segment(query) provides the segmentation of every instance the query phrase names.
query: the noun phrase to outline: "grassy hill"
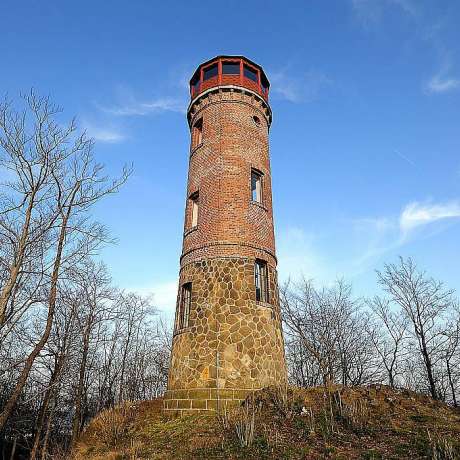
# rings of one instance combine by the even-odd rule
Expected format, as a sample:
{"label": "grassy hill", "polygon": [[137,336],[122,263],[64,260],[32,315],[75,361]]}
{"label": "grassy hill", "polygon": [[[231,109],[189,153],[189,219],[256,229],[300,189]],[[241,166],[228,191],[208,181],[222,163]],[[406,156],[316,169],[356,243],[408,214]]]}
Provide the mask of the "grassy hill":
{"label": "grassy hill", "polygon": [[74,460],[183,459],[401,459],[460,459],[460,411],[424,396],[407,391],[396,391],[384,386],[348,388],[335,386],[330,388],[318,387],[307,389],[267,389],[256,392],[248,398],[242,407],[216,417],[194,415],[170,420],[161,413],[162,401],[157,400],[125,405],[99,414],[88,426],[74,452]]}

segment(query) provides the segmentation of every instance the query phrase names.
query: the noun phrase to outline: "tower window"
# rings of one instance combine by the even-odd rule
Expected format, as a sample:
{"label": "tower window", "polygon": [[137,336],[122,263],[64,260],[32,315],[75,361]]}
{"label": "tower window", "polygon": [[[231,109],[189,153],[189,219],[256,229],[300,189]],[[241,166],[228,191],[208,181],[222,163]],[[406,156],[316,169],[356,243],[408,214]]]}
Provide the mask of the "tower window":
{"label": "tower window", "polygon": [[244,76],[249,79],[252,80],[257,83],[258,81],[258,75],[256,71],[249,67],[245,65],[244,66]]}
{"label": "tower window", "polygon": [[198,224],[199,204],[199,192],[195,192],[190,196],[191,208],[191,226],[192,228],[197,226]]}
{"label": "tower window", "polygon": [[262,90],[264,93],[268,93],[269,85],[268,81],[264,75],[262,73],[261,76],[261,84]]}
{"label": "tower window", "polygon": [[203,80],[207,80],[218,75],[218,67],[217,63],[216,63],[204,69],[203,76]]}
{"label": "tower window", "polygon": [[198,146],[198,145],[202,143],[203,122],[202,118],[198,119],[193,126],[192,135],[192,148],[194,148]]}
{"label": "tower window", "polygon": [[262,177],[263,177],[262,173],[256,170],[252,169],[251,172],[251,197],[252,201],[260,203],[262,203]]}
{"label": "tower window", "polygon": [[239,75],[240,73],[240,66],[239,62],[225,62],[225,60],[222,64],[222,72],[223,74],[232,75]]}
{"label": "tower window", "polygon": [[191,85],[193,89],[195,94],[199,91],[200,83],[200,79],[198,75],[192,79],[191,84]]}
{"label": "tower window", "polygon": [[256,301],[267,302],[269,301],[268,290],[268,275],[267,262],[260,260],[255,260],[255,287]]}
{"label": "tower window", "polygon": [[179,330],[188,327],[190,313],[191,303],[192,287],[192,283],[186,283],[182,285],[180,303],[178,323],[177,325]]}

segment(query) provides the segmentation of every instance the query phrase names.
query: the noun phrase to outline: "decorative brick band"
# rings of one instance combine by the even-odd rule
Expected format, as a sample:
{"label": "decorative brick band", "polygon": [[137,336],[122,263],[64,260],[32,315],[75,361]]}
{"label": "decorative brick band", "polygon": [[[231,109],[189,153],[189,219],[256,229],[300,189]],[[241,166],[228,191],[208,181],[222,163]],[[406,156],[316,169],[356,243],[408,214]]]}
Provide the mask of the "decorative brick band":
{"label": "decorative brick band", "polygon": [[[197,246],[191,248],[182,254],[180,260],[181,261],[194,252],[202,250],[213,247],[231,247],[240,248],[244,247],[253,249],[257,251],[261,251],[267,254],[272,257],[276,267],[277,262],[277,258],[274,252],[267,248],[259,247],[255,245],[241,241],[237,242],[223,241],[214,241]],[[230,253],[228,256],[231,257]],[[209,256],[206,257],[209,258]]]}
{"label": "decorative brick band", "polygon": [[[246,256],[238,256],[230,255],[226,256],[218,255],[213,256],[206,256],[188,261],[182,264],[180,270],[181,271],[185,269],[189,266],[197,263],[204,262],[212,260],[223,260],[221,261],[239,259],[243,261],[250,261],[252,262],[254,258]],[[276,266],[269,263],[271,270],[276,270]]]}

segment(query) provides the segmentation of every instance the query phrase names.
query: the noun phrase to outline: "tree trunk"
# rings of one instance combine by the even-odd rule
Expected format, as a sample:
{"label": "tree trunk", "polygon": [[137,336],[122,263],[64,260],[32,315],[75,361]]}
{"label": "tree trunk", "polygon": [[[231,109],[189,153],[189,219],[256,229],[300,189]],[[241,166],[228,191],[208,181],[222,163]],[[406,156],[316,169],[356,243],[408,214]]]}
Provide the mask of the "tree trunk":
{"label": "tree trunk", "polygon": [[15,437],[13,441],[13,445],[11,449],[10,458],[10,460],[15,460],[15,454],[17,442],[17,438]]}
{"label": "tree trunk", "polygon": [[37,421],[36,432],[34,441],[32,449],[30,455],[30,460],[35,460],[38,454],[38,450],[45,420],[50,400],[51,400],[54,388],[54,386],[57,381],[60,374],[61,362],[61,357],[59,357],[54,370],[51,376],[48,387],[45,393],[44,399],[41,407]]}
{"label": "tree trunk", "polygon": [[89,348],[89,343],[91,327],[91,323],[89,318],[88,318],[84,333],[83,340],[83,353],[82,360],[80,364],[79,379],[77,388],[77,392],[75,402],[75,412],[72,424],[72,433],[70,445],[73,447],[80,433],[81,426],[82,410],[82,401],[86,368],[88,354]]}
{"label": "tree trunk", "polygon": [[41,460],[46,460],[47,456],[48,448],[49,436],[51,429],[52,422],[54,415],[54,411],[56,406],[55,399],[54,402],[49,414],[46,426],[46,429],[41,452]]}
{"label": "tree trunk", "polygon": [[51,285],[48,306],[48,311],[45,329],[40,339],[28,357],[11,396],[6,403],[3,410],[0,414],[0,431],[3,429],[17,402],[26,383],[35,360],[46,344],[50,335],[53,323],[57,294],[57,286],[62,255],[65,239],[68,219],[70,214],[70,207],[68,212],[64,215],[58,241],[58,245],[53,267],[51,279]]}
{"label": "tree trunk", "polygon": [[6,311],[9,299],[14,288],[23,263],[30,227],[32,212],[35,202],[36,189],[34,189],[31,194],[26,212],[26,216],[19,241],[16,259],[10,268],[10,274],[8,280],[5,284],[0,294],[0,328],[6,320]]}
{"label": "tree trunk", "polygon": [[450,365],[450,360],[448,359],[446,359],[447,371],[448,375],[449,385],[451,390],[453,401],[453,403],[454,407],[458,407],[458,403],[457,402],[455,388],[452,377]]}
{"label": "tree trunk", "polygon": [[395,385],[394,384],[394,379],[392,371],[389,371],[389,383],[391,388],[394,389]]}
{"label": "tree trunk", "polygon": [[420,330],[421,350],[426,368],[428,381],[430,389],[430,393],[433,399],[437,400],[438,398],[435,382],[433,374],[432,365],[428,350],[426,344],[424,332]]}

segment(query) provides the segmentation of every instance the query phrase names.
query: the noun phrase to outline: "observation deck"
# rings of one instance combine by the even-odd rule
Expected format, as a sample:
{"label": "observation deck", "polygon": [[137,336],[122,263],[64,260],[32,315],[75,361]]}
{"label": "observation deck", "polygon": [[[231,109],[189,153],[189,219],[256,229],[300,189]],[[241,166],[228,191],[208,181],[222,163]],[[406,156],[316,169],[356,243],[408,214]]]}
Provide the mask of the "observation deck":
{"label": "observation deck", "polygon": [[259,95],[267,102],[269,93],[270,84],[263,70],[260,66],[243,56],[218,56],[201,64],[194,73],[190,81],[190,94],[192,100],[204,92],[212,88],[222,86],[237,86],[245,88]]}

